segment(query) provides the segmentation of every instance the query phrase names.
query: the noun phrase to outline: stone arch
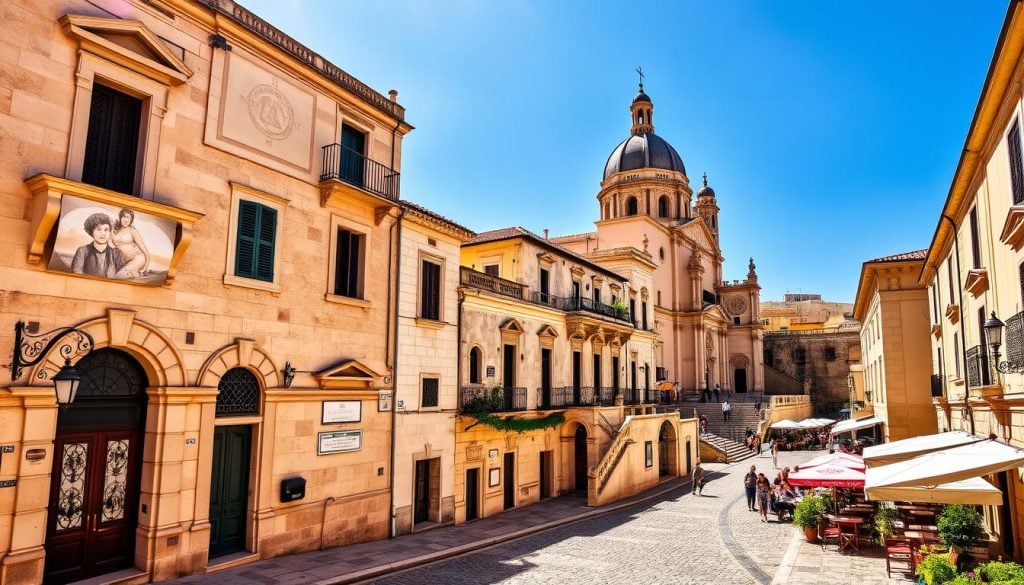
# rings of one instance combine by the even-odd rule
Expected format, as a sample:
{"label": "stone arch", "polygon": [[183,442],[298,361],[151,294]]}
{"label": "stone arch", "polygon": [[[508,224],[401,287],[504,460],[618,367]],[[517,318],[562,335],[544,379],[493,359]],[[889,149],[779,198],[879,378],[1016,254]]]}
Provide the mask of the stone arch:
{"label": "stone arch", "polygon": [[[482,383],[484,378],[483,374],[484,370],[484,352],[482,347],[478,344],[473,343],[471,346],[467,355],[467,369],[468,383],[473,384]],[[476,370],[474,373],[474,358]]]}
{"label": "stone arch", "polygon": [[678,433],[676,427],[666,419],[659,427],[658,440],[658,460],[659,476],[675,476],[679,475],[678,455]]}
{"label": "stone arch", "polygon": [[[186,386],[187,377],[182,356],[169,337],[152,324],[136,319],[134,310],[108,309],[107,316],[80,323],[77,328],[90,334],[95,342],[94,348],[115,348],[126,352],[136,359],[145,371],[151,386]],[[32,369],[28,384],[33,385],[51,384],[50,379],[64,364],[59,343]],[[78,355],[71,361],[76,362],[83,356]]]}
{"label": "stone arch", "polygon": [[236,367],[242,367],[254,372],[262,385],[262,390],[282,386],[280,371],[269,356],[250,339],[238,338],[233,344],[226,346],[215,352],[209,357],[200,369],[197,379],[197,385],[202,387],[217,388],[222,376],[229,370]]}

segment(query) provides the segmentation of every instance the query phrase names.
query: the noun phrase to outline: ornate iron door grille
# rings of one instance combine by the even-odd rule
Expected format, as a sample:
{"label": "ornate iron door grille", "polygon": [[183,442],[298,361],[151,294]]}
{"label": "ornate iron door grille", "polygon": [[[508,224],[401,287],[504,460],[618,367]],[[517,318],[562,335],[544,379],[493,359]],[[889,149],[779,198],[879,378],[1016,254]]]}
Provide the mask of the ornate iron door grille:
{"label": "ornate iron door grille", "polygon": [[218,386],[219,392],[216,403],[216,417],[229,416],[259,415],[259,403],[260,385],[255,375],[243,368],[233,368],[223,375]]}

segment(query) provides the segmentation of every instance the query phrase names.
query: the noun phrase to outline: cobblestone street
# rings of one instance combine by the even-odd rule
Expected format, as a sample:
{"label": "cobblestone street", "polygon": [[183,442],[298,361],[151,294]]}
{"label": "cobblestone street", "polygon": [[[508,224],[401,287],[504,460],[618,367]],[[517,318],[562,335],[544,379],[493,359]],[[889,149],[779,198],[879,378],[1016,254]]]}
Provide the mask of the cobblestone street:
{"label": "cobblestone street", "polygon": [[[522,584],[553,583],[609,584],[630,583],[705,583],[728,584],[771,583],[795,538],[792,523],[760,522],[758,514],[747,511],[742,486],[742,477],[751,464],[773,479],[775,472],[768,457],[764,456],[729,466],[708,463],[709,479],[702,498],[677,489],[652,502],[549,530],[545,532],[446,561],[378,579],[374,583],[392,585],[409,585],[422,583],[471,584],[496,583]],[[821,453],[780,453],[779,464],[792,466]],[[877,573],[877,561],[869,567],[868,582],[876,575],[884,583],[884,559]],[[821,571],[823,583],[828,583],[828,571]]]}

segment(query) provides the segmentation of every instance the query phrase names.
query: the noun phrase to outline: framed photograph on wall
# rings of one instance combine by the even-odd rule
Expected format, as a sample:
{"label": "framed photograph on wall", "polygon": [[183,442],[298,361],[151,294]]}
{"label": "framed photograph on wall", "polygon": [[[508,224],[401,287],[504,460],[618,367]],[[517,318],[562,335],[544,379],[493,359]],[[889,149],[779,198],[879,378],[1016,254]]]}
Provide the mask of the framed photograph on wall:
{"label": "framed photograph on wall", "polygon": [[489,472],[488,487],[497,487],[500,483],[500,468],[491,468]]}
{"label": "framed photograph on wall", "polygon": [[645,441],[645,467],[649,468],[653,466],[653,441]]}

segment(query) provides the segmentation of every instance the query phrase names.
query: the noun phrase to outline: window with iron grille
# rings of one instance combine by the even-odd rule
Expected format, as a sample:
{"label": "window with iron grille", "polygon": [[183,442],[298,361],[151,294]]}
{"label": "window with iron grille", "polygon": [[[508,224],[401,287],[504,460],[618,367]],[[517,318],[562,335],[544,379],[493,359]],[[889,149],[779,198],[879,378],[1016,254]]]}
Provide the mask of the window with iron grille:
{"label": "window with iron grille", "polygon": [[439,380],[436,378],[422,378],[421,407],[427,408],[438,406]]}
{"label": "window with iron grille", "polygon": [[274,281],[274,262],[277,221],[277,211],[273,208],[248,200],[240,200],[239,205],[235,262],[235,275],[242,277],[270,282]]}
{"label": "window with iron grille", "polygon": [[441,266],[434,262],[427,260],[422,260],[422,269],[420,317],[424,319],[440,320],[441,276]]}
{"label": "window with iron grille", "polygon": [[1007,136],[1009,160],[1013,201],[1014,205],[1018,205],[1024,202],[1024,163],[1022,163],[1022,155],[1020,129],[1020,122],[1018,117],[1014,122]]}
{"label": "window with iron grille", "polygon": [[92,87],[92,97],[82,176],[82,182],[126,194],[134,194],[137,154],[143,102],[137,98],[97,83]]}
{"label": "window with iron grille", "polygon": [[217,417],[253,415],[259,414],[259,403],[260,387],[259,382],[255,375],[245,368],[237,367],[229,370],[222,376],[218,386],[218,392],[215,412]]}

